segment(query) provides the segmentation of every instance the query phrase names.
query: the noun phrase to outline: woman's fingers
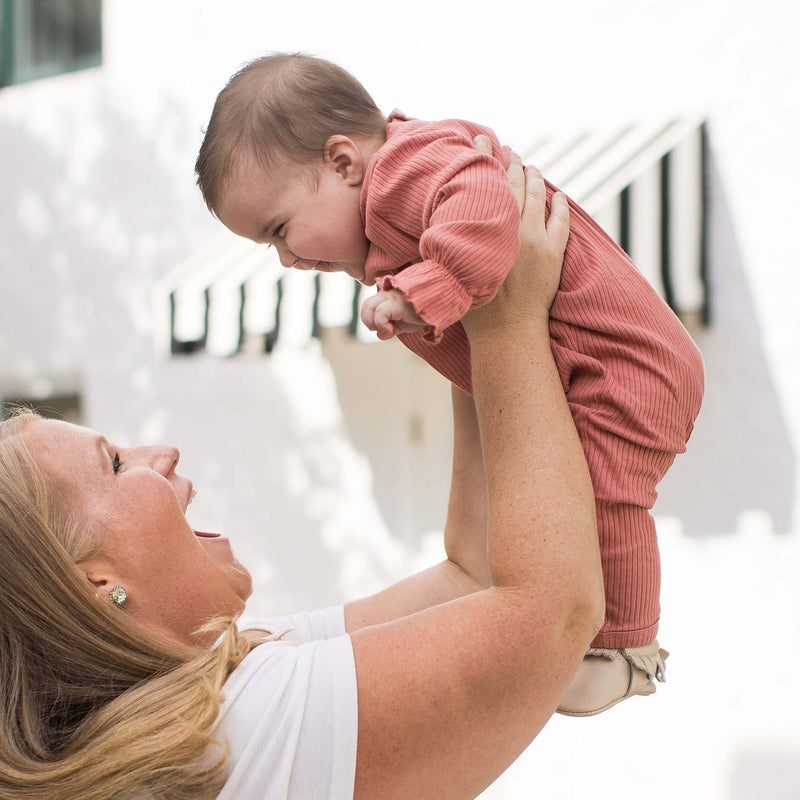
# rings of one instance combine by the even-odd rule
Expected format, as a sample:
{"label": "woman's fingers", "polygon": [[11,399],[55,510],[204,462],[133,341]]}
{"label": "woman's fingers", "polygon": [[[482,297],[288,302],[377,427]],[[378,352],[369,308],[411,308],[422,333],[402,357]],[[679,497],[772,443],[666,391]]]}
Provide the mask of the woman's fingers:
{"label": "woman's fingers", "polygon": [[508,155],[509,163],[507,170],[507,174],[510,186],[515,195],[521,214],[524,210],[526,199],[526,177],[520,156],[515,152],[509,149],[506,149]]}
{"label": "woman's fingers", "polygon": [[[494,325],[502,325],[509,315],[504,298],[510,296],[528,297],[533,301],[529,307],[538,312],[549,309],[558,290],[563,260],[569,233],[569,211],[566,196],[559,191],[552,195],[550,214],[547,213],[547,189],[540,171],[535,167],[523,167],[520,157],[509,148],[503,147],[508,164],[507,173],[510,185],[516,197],[521,210],[519,258],[500,289],[496,300],[488,306],[472,311],[462,321],[472,329],[475,320],[492,319]],[[475,149],[482,154],[492,155],[491,140],[481,135],[472,140]]]}
{"label": "woman's fingers", "polygon": [[488,136],[482,134],[477,136],[473,140],[473,146],[479,153],[491,156],[492,154],[492,147],[491,142]]}
{"label": "woman's fingers", "polygon": [[549,215],[546,211],[547,194],[545,184],[541,173],[536,167],[528,166],[525,170],[525,203],[522,215],[522,231],[523,239],[527,239],[531,245],[543,247],[554,253],[563,253],[569,234],[569,209],[566,196],[561,192],[555,192],[551,199],[551,205]]}
{"label": "woman's fingers", "polygon": [[[521,158],[517,153],[507,146],[503,146],[502,149],[508,162],[507,173],[509,183],[522,213],[525,203],[525,186],[526,180]],[[473,140],[473,146],[480,154],[492,156],[493,152],[490,139],[484,135],[478,135]]]}
{"label": "woman's fingers", "polygon": [[509,275],[513,281],[515,269],[526,272],[525,284],[545,307],[549,310],[559,286],[562,264],[569,233],[569,211],[565,195],[559,192],[553,193],[550,214],[547,214],[547,197],[545,184],[540,172],[534,167],[528,167],[525,172],[526,182],[525,202],[520,227],[520,251],[517,266]]}
{"label": "woman's fingers", "polygon": [[546,225],[545,221],[546,191],[543,177],[538,168],[534,166],[526,166],[524,178],[525,180],[525,203],[523,209],[523,218],[535,220],[541,223],[542,231]]}
{"label": "woman's fingers", "polygon": [[554,252],[564,252],[569,234],[569,222],[570,218],[567,197],[563,192],[557,192],[552,195],[550,213],[546,221],[547,234],[550,239]]}

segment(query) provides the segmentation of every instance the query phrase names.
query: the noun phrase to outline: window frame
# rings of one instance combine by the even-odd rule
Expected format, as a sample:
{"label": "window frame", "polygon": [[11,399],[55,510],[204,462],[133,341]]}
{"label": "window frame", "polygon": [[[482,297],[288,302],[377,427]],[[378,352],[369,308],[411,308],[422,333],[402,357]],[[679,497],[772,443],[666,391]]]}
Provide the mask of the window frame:
{"label": "window frame", "polygon": [[[23,4],[28,4],[32,0],[0,0],[0,89],[60,75],[79,71],[100,66],[103,60],[103,0],[97,0],[98,47],[96,52],[81,58],[73,56],[68,59],[64,57],[54,58],[53,63],[19,69],[18,57],[22,44],[21,37],[22,33],[31,33],[33,29],[21,33],[19,28],[18,13]],[[74,4],[75,0],[59,0],[72,3],[73,15],[75,10]],[[27,13],[31,13],[29,5]]]}

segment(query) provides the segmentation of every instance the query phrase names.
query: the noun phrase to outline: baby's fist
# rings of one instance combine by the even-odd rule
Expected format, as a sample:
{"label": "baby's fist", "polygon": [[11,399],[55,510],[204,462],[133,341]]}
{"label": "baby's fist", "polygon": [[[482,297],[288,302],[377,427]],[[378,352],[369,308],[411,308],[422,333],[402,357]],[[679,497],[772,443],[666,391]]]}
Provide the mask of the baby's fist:
{"label": "baby's fist", "polygon": [[398,289],[381,290],[365,300],[361,308],[361,319],[368,329],[376,331],[379,339],[386,340],[399,333],[411,332],[426,327],[426,323],[417,315],[412,304],[405,299],[402,293]]}

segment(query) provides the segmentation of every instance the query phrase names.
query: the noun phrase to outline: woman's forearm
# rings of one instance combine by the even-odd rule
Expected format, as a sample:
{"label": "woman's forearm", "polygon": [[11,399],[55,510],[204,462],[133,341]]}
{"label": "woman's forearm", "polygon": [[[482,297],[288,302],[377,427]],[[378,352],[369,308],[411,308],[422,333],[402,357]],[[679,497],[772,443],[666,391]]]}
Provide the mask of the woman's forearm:
{"label": "woman's forearm", "polygon": [[468,574],[463,568],[448,559],[438,564],[411,576],[373,595],[353,601],[345,605],[345,617],[346,629],[349,633],[361,628],[395,620],[448,601],[462,597],[483,588],[481,584]]}
{"label": "woman's forearm", "polygon": [[452,389],[452,398],[454,429],[453,459],[451,485],[445,532],[445,548],[448,558],[461,567],[476,581],[484,587],[491,586],[491,574],[488,567],[487,546],[487,509],[486,482],[476,409],[472,398],[454,385]]}
{"label": "woman's forearm", "polygon": [[[494,585],[524,591],[531,589],[536,593],[550,582],[566,597],[586,600],[587,607],[601,608],[603,593],[594,512],[593,489],[580,442],[566,403],[550,347],[547,316],[543,314],[529,323],[524,346],[508,347],[508,335],[502,330],[507,322],[522,333],[527,331],[515,320],[498,319],[471,332],[473,377],[489,496],[489,562]],[[520,442],[536,442],[533,448],[520,447]]]}

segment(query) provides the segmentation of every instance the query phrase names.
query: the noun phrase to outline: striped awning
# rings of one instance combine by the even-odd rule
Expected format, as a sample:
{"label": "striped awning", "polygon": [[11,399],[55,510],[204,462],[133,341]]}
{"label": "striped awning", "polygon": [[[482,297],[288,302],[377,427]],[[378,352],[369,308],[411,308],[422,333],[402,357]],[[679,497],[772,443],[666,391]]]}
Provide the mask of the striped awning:
{"label": "striped awning", "polygon": [[604,133],[586,133],[568,139],[546,138],[537,141],[524,153],[523,161],[537,165],[548,180],[560,187],[600,223],[631,257],[639,269],[676,312],[686,320],[694,318],[704,325],[710,321],[707,273],[707,213],[708,197],[706,124],[702,118],[684,118],[652,126],[631,126]]}
{"label": "striped awning", "polygon": [[[653,126],[630,126],[603,133],[587,133],[568,138],[549,137],[538,140],[522,153],[524,162],[536,164],[544,174],[591,214],[628,252],[644,275],[681,317],[709,323],[709,300],[706,276],[707,223],[706,128],[702,118],[684,118]],[[246,353],[268,353],[277,348],[302,346],[326,328],[345,328],[353,336],[374,342],[375,337],[359,321],[361,285],[346,275],[312,273],[283,269],[274,250],[239,238],[225,231],[207,248],[193,255],[159,282],[155,290],[158,349],[169,354],[204,352],[224,356]]]}
{"label": "striped awning", "polygon": [[359,321],[357,325],[361,285],[347,275],[312,273],[286,269],[280,264],[275,249],[247,241],[224,230],[209,247],[195,254],[160,281],[155,288],[157,343],[159,350],[175,355],[202,352],[223,356],[249,352],[270,352],[275,348],[303,346],[324,328],[347,327],[351,335],[360,335],[366,340],[374,337]]}

